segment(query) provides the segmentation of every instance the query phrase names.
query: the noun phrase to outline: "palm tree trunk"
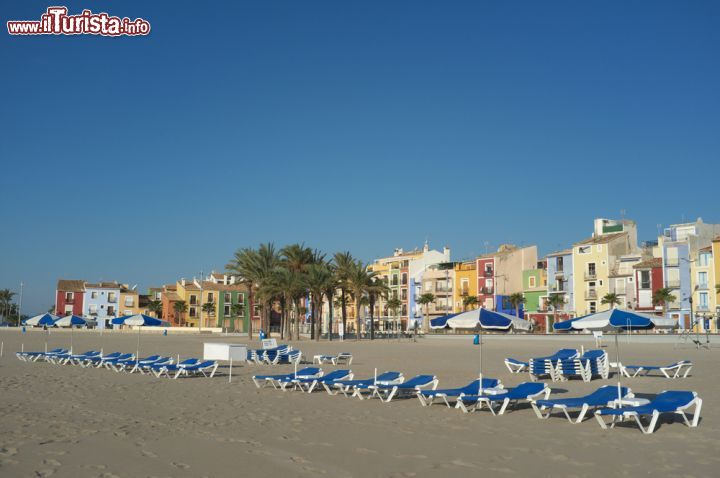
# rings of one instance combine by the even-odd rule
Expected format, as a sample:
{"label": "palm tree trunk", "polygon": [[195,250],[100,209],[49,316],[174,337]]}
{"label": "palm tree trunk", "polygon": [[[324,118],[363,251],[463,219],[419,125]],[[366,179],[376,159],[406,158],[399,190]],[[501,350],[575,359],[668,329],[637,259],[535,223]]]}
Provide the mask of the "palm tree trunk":
{"label": "palm tree trunk", "polygon": [[253,330],[252,326],[253,314],[255,295],[253,291],[253,285],[251,284],[249,288],[248,297],[249,304],[248,325],[248,336],[249,340],[253,340]]}
{"label": "palm tree trunk", "polygon": [[343,288],[341,288],[341,311],[342,317],[343,333],[344,335],[347,331],[347,321],[346,298],[346,290]]}
{"label": "palm tree trunk", "polygon": [[370,309],[370,339],[374,341],[374,300],[371,300],[369,305]]}
{"label": "palm tree trunk", "polygon": [[295,313],[294,334],[295,340],[300,340],[300,299],[299,297],[296,301],[295,308]]}
{"label": "palm tree trunk", "polygon": [[330,294],[328,298],[329,309],[328,326],[328,340],[332,342],[333,324],[333,319],[334,321],[333,314],[334,305],[333,302],[333,295],[335,294]]}
{"label": "palm tree trunk", "polygon": [[356,296],[356,318],[355,316],[356,322],[356,340],[359,341],[360,339],[360,329],[361,325],[360,320],[360,312],[361,308],[360,299],[361,298],[357,293]]}

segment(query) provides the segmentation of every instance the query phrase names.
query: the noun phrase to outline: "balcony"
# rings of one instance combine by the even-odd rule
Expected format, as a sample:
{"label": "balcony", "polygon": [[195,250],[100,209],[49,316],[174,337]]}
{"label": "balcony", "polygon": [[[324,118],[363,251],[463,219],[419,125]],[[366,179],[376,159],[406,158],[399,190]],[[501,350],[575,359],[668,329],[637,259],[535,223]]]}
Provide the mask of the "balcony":
{"label": "balcony", "polygon": [[116,303],[117,301],[116,297],[109,295],[108,296],[108,300],[107,298],[108,303]]}
{"label": "balcony", "polygon": [[494,288],[490,287],[484,287],[480,289],[480,293],[486,295],[493,295],[494,293]]}
{"label": "balcony", "polygon": [[593,289],[594,290],[586,290],[585,293],[585,299],[588,300],[596,300],[597,298],[597,291]]}
{"label": "balcony", "polygon": [[74,304],[74,298],[72,297],[65,297],[65,304]]}
{"label": "balcony", "polygon": [[563,294],[569,291],[563,286],[557,286],[557,285],[549,288],[549,292],[557,294],[558,293]]}
{"label": "balcony", "polygon": [[596,271],[586,271],[584,275],[585,280],[588,281],[596,280],[597,279],[597,275]]}
{"label": "balcony", "polygon": [[675,267],[679,266],[679,262],[680,262],[679,258],[670,258],[666,257],[664,260],[664,265],[667,267]]}
{"label": "balcony", "polygon": [[708,283],[701,283],[697,284],[697,290],[703,290],[701,291],[708,290],[708,287],[709,289]]}
{"label": "balcony", "polygon": [[678,279],[667,279],[666,282],[666,287],[668,288],[675,289],[680,288],[680,280]]}
{"label": "balcony", "polygon": [[493,275],[494,275],[492,270],[486,270],[483,272],[483,276],[486,277],[493,277]]}
{"label": "balcony", "polygon": [[124,303],[124,307],[133,307],[134,305],[134,301],[131,300],[127,301],[127,299]]}
{"label": "balcony", "polygon": [[565,272],[561,269],[559,269],[555,271],[555,278],[562,278],[565,276]]}
{"label": "balcony", "polygon": [[710,308],[708,304],[700,304],[699,306],[698,304],[696,311],[699,312],[710,312]]}

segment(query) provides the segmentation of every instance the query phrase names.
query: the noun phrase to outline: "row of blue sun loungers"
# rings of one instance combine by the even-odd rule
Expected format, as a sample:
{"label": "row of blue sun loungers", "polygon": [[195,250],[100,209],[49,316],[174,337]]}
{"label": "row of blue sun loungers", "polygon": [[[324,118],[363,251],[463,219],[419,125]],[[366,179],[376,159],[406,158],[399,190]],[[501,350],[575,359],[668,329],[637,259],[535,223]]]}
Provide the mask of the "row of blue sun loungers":
{"label": "row of blue sun loungers", "polygon": [[134,354],[116,352],[105,355],[98,351],[91,350],[81,354],[70,354],[67,349],[55,349],[48,352],[20,352],[15,355],[22,361],[31,361],[35,362],[40,360],[57,365],[74,365],[86,368],[104,368],[118,372],[150,374],[160,377],[166,377],[176,379],[183,376],[201,375],[207,377],[213,377],[218,367],[218,362],[210,360],[202,360],[195,358],[190,358],[176,364],[171,357],[163,357],[159,355],[154,355],[137,360]]}
{"label": "row of blue sun loungers", "polygon": [[[588,350],[581,355],[574,349],[562,349],[553,355],[546,357],[531,359],[527,362],[520,361],[512,358],[505,359],[505,365],[511,373],[520,373],[528,371],[532,380],[548,377],[554,381],[563,381],[573,378],[579,378],[587,382],[595,378],[608,379],[610,366],[607,353],[601,350]],[[664,377],[674,379],[687,377],[693,365],[690,361],[683,360],[664,366],[638,365],[619,365],[620,373],[630,378],[648,374],[652,372],[660,372]]]}
{"label": "row of blue sun loungers", "polygon": [[[253,380],[258,388],[269,386],[282,390],[299,390],[310,393],[323,389],[329,394],[363,399],[378,398],[384,402],[389,402],[395,398],[408,398],[417,397],[422,405],[426,407],[439,402],[461,410],[466,413],[487,409],[494,415],[503,415],[510,408],[522,403],[528,403],[539,419],[547,419],[558,412],[574,424],[582,423],[589,412],[593,412],[603,429],[612,428],[619,420],[634,419],[642,432],[648,434],[654,431],[661,414],[679,414],[688,426],[697,427],[703,402],[695,392],[679,391],[664,391],[649,401],[637,399],[629,388],[606,385],[585,396],[569,398],[551,398],[551,390],[545,383],[527,382],[506,389],[498,379],[483,378],[482,387],[477,379],[462,387],[439,389],[437,377],[430,375],[419,375],[405,381],[402,373],[391,371],[363,379],[355,379],[351,370],[336,370],[324,375],[319,367],[306,367],[294,373],[274,375],[255,375]],[[650,417],[649,425],[643,426],[641,417]],[[693,406],[695,410],[691,420],[686,413]],[[611,416],[613,420],[606,424],[605,416]]]}

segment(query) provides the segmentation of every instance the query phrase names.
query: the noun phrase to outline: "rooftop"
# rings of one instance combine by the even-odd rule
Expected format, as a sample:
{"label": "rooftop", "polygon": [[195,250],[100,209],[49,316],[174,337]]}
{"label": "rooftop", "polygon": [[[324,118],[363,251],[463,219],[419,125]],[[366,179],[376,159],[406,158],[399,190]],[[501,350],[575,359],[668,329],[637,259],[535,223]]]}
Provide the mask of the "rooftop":
{"label": "rooftop", "polygon": [[591,237],[582,241],[575,243],[576,246],[583,245],[587,245],[602,244],[610,242],[615,239],[625,236],[627,236],[627,232],[621,232],[619,233],[605,234]]}
{"label": "rooftop", "polygon": [[81,280],[68,280],[60,279],[57,283],[57,291],[74,292],[83,292],[85,287],[85,281]]}
{"label": "rooftop", "polygon": [[652,258],[641,261],[633,266],[635,269],[639,269],[656,268],[662,267],[662,258]]}

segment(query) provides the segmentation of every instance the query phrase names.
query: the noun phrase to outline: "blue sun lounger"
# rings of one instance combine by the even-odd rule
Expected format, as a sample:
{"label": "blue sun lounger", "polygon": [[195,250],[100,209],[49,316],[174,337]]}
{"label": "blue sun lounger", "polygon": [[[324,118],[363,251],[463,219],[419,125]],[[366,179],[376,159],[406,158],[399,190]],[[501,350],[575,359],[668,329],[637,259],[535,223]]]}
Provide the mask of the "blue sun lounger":
{"label": "blue sun lounger", "polygon": [[17,352],[16,355],[17,358],[22,361],[32,361],[34,362],[40,359],[46,360],[51,356],[67,354],[69,353],[69,349],[57,348],[46,352]]}
{"label": "blue sun lounger", "polygon": [[280,382],[287,382],[294,379],[317,378],[321,377],[323,373],[321,369],[317,367],[307,367],[297,371],[297,373],[292,373],[269,375],[258,375],[251,377],[257,388],[261,388],[271,384],[274,388],[278,388]]}
{"label": "blue sun lounger", "polygon": [[[586,396],[573,398],[551,398],[530,402],[538,418],[543,419],[549,418],[553,411],[558,410],[562,411],[570,423],[578,424],[582,422],[589,409],[597,409],[607,406],[617,400],[619,395],[617,386],[613,385],[606,385],[599,388]],[[634,397],[630,389],[625,387],[621,387],[620,392],[620,396],[624,399]],[[568,411],[570,409],[580,409],[577,419],[574,422]],[[547,413],[544,413],[547,408]]]}
{"label": "blue sun lounger", "polygon": [[86,352],[82,354],[61,354],[55,355],[50,358],[53,364],[59,365],[63,365],[68,363],[73,364],[80,364],[85,360],[92,357],[98,357],[102,354],[98,351],[91,350]]}
{"label": "blue sun lounger", "polygon": [[[698,426],[702,405],[702,399],[698,397],[696,392],[688,391],[663,391],[648,403],[637,406],[601,409],[594,413],[603,430],[609,428],[602,417],[611,416],[610,428],[614,427],[617,422],[625,418],[633,418],[642,432],[650,435],[655,429],[660,416],[667,413],[678,414],[682,417],[686,425],[693,428]],[[642,424],[641,417],[650,416],[650,422],[646,429]],[[685,412],[689,408],[695,406],[691,422]]]}
{"label": "blue sun lounger", "polygon": [[320,384],[329,383],[340,380],[352,380],[353,376],[352,372],[349,370],[336,370],[320,377],[304,378],[292,378],[289,380],[284,380],[277,381],[282,390],[286,390],[291,384],[293,390],[298,389],[311,393]]}
{"label": "blue sun lounger", "polygon": [[[207,360],[205,361],[199,361],[196,363],[182,366],[170,364],[163,366],[158,376],[164,375],[170,378],[176,379],[182,376],[196,376],[201,375],[208,378],[212,378],[214,375],[219,365],[217,361],[211,360]],[[174,376],[171,377],[171,372],[175,372]]]}
{"label": "blue sun lounger", "polygon": [[167,360],[166,364],[167,363],[172,363],[172,359],[168,357],[169,358],[164,358],[159,355],[153,355],[134,361],[128,364],[124,364],[125,366],[123,370],[133,374],[136,371],[140,371],[142,374],[142,368],[158,362],[162,360]]}
{"label": "blue sun lounger", "polygon": [[[110,360],[105,360],[100,364],[109,370],[113,370],[117,372],[121,371],[125,366],[126,364],[135,363],[135,355],[131,353],[127,353],[120,356]],[[120,369],[116,369],[117,366]]]}
{"label": "blue sun lounger", "polygon": [[[398,384],[386,385],[371,385],[367,388],[372,392],[369,398],[376,397],[386,403],[390,402],[394,397],[399,397],[416,396],[419,391],[429,388],[435,390],[438,384],[438,379],[432,375],[419,375],[408,380]],[[356,392],[361,399],[363,398],[358,388]]]}
{"label": "blue sun lounger", "polygon": [[154,374],[158,378],[164,374],[169,376],[165,368],[171,365],[175,367],[180,367],[194,365],[200,362],[200,360],[196,358],[188,358],[179,363],[175,365],[167,363],[156,362],[147,366],[146,370]]}
{"label": "blue sun lounger", "polygon": [[[511,404],[516,404],[520,401],[526,401],[530,403],[541,396],[548,397],[551,391],[546,384],[538,382],[524,382],[515,387],[502,390],[495,394],[471,395],[466,395],[458,397],[455,408],[459,408],[465,413],[482,409],[483,405],[486,405],[493,415],[503,415],[507,408]],[[497,413],[494,408],[496,403],[500,403],[500,407]]]}
{"label": "blue sun lounger", "polygon": [[545,357],[534,358],[529,360],[529,371],[531,380],[536,380],[541,377],[548,376],[554,380],[556,380],[556,372],[555,372],[558,361],[572,359],[576,358],[578,355],[578,351],[574,349],[562,349],[552,355]]}
{"label": "blue sun lounger", "polygon": [[[681,377],[686,379],[693,365],[691,361],[684,360],[665,366],[632,365],[621,365],[621,372],[630,379],[642,375],[647,376],[652,371],[659,371],[667,378],[675,379]],[[631,375],[630,371],[634,371]],[[681,373],[684,369],[684,374]]]}
{"label": "blue sun lounger", "polygon": [[86,368],[92,366],[101,367],[104,360],[112,360],[122,355],[122,352],[114,352],[106,355],[95,355],[89,356],[82,360],[80,363],[81,366]]}
{"label": "blue sun lounger", "polygon": [[347,380],[338,380],[328,383],[323,383],[325,390],[331,395],[336,395],[341,392],[346,397],[354,395],[356,387],[366,388],[370,385],[394,384],[401,383],[404,379],[402,373],[393,371],[387,371],[374,377],[371,377],[367,379]]}
{"label": "blue sun lounger", "polygon": [[526,370],[529,366],[529,362],[520,361],[513,358],[506,358],[504,362],[510,373],[520,373]]}
{"label": "blue sun lounger", "polygon": [[[429,390],[424,390],[418,391],[417,395],[422,406],[428,406],[433,404],[436,399],[442,399],[449,409],[451,407],[448,398],[455,398],[466,395],[478,395],[480,391],[480,380],[476,379],[463,387]],[[482,378],[482,389],[485,390],[487,389],[498,390],[503,388],[500,380],[489,378]]]}

